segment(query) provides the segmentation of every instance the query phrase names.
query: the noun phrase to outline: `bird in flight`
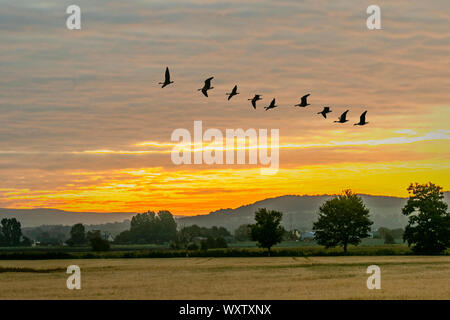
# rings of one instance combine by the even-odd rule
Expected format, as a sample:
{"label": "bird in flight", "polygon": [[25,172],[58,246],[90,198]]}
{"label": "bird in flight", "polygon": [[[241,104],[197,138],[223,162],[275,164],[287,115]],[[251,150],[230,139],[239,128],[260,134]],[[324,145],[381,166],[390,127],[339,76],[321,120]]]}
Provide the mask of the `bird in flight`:
{"label": "bird in flight", "polygon": [[166,67],[165,76],[165,80],[164,82],[160,82],[157,84],[162,84],[162,88],[163,88],[168,85],[172,83],[174,83],[174,82],[170,80],[170,74],[169,69],[170,68]]}
{"label": "bird in flight", "polygon": [[231,93],[226,93],[227,96],[228,94],[228,100],[229,100],[234,96],[240,93],[237,92],[237,85],[235,85],[234,88],[233,88]]}
{"label": "bird in flight", "polygon": [[344,123],[348,121],[346,118],[347,114],[349,110],[347,110],[340,116],[338,121],[333,121],[339,123]]}
{"label": "bird in flight", "polygon": [[359,123],[355,123],[354,125],[357,125],[362,126],[367,124],[370,122],[366,122],[366,117],[367,111],[365,111],[361,114]]}
{"label": "bird in flight", "polygon": [[248,99],[250,102],[251,100],[251,103],[254,109],[256,109],[256,102],[260,100],[262,100],[261,95],[256,94],[252,99]]}
{"label": "bird in flight", "polygon": [[275,99],[274,97],[269,106],[265,107],[266,112],[267,110],[272,109],[277,107],[279,107],[275,105]]}
{"label": "bird in flight", "polygon": [[215,87],[211,87],[211,80],[215,77],[211,77],[205,80],[203,88],[197,90],[200,91],[207,97],[208,97],[208,95],[207,91],[214,88]]}
{"label": "bird in flight", "polygon": [[306,94],[308,95],[304,95],[301,99],[301,103],[294,106],[303,107],[305,107],[309,105],[311,105],[307,103],[307,99],[309,95],[310,97],[310,94]]}
{"label": "bird in flight", "polygon": [[330,107],[324,107],[324,109],[322,111],[317,113],[318,114],[322,114],[322,115],[325,119],[327,116],[326,117],[327,113],[333,112],[330,110]]}

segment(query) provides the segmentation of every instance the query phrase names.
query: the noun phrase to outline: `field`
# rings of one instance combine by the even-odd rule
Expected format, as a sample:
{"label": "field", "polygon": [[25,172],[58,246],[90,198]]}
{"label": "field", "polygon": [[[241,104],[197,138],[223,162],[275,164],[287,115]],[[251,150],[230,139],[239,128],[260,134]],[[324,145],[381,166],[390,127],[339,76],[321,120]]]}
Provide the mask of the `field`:
{"label": "field", "polygon": [[[450,256],[340,256],[334,257],[209,258],[133,259],[90,259],[23,261],[0,261],[0,299],[450,299]],[[66,285],[66,267],[74,263],[81,268],[82,290],[67,290]],[[366,268],[374,263],[381,268],[381,290],[368,290],[366,286],[367,277]]]}

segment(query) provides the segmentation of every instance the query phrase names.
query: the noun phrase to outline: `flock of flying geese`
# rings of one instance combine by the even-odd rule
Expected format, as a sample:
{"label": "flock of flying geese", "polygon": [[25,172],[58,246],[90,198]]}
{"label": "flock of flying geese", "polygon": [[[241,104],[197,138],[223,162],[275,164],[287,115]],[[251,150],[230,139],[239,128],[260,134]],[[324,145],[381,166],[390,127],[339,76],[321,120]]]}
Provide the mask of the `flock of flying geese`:
{"label": "flock of flying geese", "polygon": [[[204,84],[202,88],[198,89],[198,91],[201,91],[205,97],[208,97],[208,91],[215,88],[211,86],[211,82],[215,77],[210,77],[204,81]],[[163,88],[170,84],[175,83],[171,79],[169,69],[170,68],[166,67],[165,76],[165,82],[159,82]],[[311,104],[307,103],[307,99],[311,94],[307,94],[301,97],[301,103],[294,105],[297,107],[305,107]],[[367,111],[365,111],[361,114],[359,123],[355,123],[354,125],[362,126],[368,124],[366,121],[366,117]],[[347,114],[350,110],[346,110],[335,122],[340,123],[344,123],[348,122]],[[256,94],[252,99],[248,99],[251,103],[255,110],[257,101],[262,100],[262,95]],[[235,85],[230,93],[226,93],[229,101],[233,96],[240,94],[237,91],[237,85]],[[325,106],[322,111],[316,114],[321,114],[326,119],[328,113],[332,112],[330,107]],[[275,97],[268,106],[263,108],[267,111],[274,108],[278,107],[275,103]]]}

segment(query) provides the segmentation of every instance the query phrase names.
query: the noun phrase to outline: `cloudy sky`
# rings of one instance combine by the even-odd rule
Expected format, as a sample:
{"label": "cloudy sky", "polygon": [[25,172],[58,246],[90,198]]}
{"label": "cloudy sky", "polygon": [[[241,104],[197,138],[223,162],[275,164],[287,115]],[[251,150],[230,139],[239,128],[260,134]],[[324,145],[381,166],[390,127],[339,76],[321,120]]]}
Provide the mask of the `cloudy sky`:
{"label": "cloudy sky", "polygon": [[[349,187],[359,193],[406,196],[408,183],[432,181],[450,190],[450,4],[449,0],[375,1],[381,7],[382,30],[367,30],[367,7],[375,2],[355,0],[282,0],[272,1],[142,0],[124,1],[102,0],[0,0],[0,207],[17,208],[49,207],[75,211],[125,211],[168,210],[177,214],[198,214],[221,208],[234,207],[266,198],[288,194],[336,194]],[[171,160],[171,133],[178,128],[185,128],[192,132],[194,120],[202,120],[204,129],[280,129],[280,169],[276,175],[262,176],[259,165],[174,165]],[[66,7],[73,4],[80,6],[82,31],[66,29]],[[208,99],[197,91],[208,76],[214,76],[214,87]],[[157,83],[162,81],[166,65],[170,67],[174,84],[162,90]],[[309,107],[302,109],[293,107],[305,93],[311,93]],[[264,95],[255,111],[246,100],[256,93]],[[365,109],[370,123],[363,127],[353,126]],[[347,108],[350,121],[345,124],[332,123]],[[225,95],[237,83],[240,94],[228,102]],[[333,111],[326,120],[316,113],[329,105]],[[268,111],[262,109],[275,97],[279,108]]]}

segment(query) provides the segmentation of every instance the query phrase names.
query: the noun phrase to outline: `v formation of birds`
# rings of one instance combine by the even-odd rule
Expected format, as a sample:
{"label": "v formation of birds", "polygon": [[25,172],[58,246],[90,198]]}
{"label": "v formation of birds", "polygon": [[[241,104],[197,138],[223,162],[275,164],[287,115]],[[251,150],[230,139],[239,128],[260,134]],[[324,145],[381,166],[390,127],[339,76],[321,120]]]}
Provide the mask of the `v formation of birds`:
{"label": "v formation of birds", "polygon": [[[208,91],[215,88],[211,86],[211,82],[215,77],[210,77],[205,80],[202,88],[198,89],[206,97],[208,97]],[[170,68],[166,67],[165,76],[165,82],[159,82],[163,88],[175,82],[171,80],[169,69]],[[305,94],[307,95],[302,96],[299,104],[293,105],[296,107],[306,107],[310,105],[307,100],[310,94]],[[362,126],[370,123],[366,121],[367,110],[360,115],[360,121],[354,125]],[[349,121],[347,118],[348,109],[338,118],[339,119],[333,122],[342,124]],[[251,103],[255,110],[257,101],[262,100],[262,95],[256,94],[252,99],[248,99]],[[230,100],[234,96],[239,94],[238,89],[236,84],[230,93],[225,93],[229,97],[226,99]],[[328,113],[332,112],[331,108],[326,105],[321,112],[316,113],[321,115],[326,119]],[[266,111],[277,107],[274,97],[271,102],[268,106],[264,108]]]}

